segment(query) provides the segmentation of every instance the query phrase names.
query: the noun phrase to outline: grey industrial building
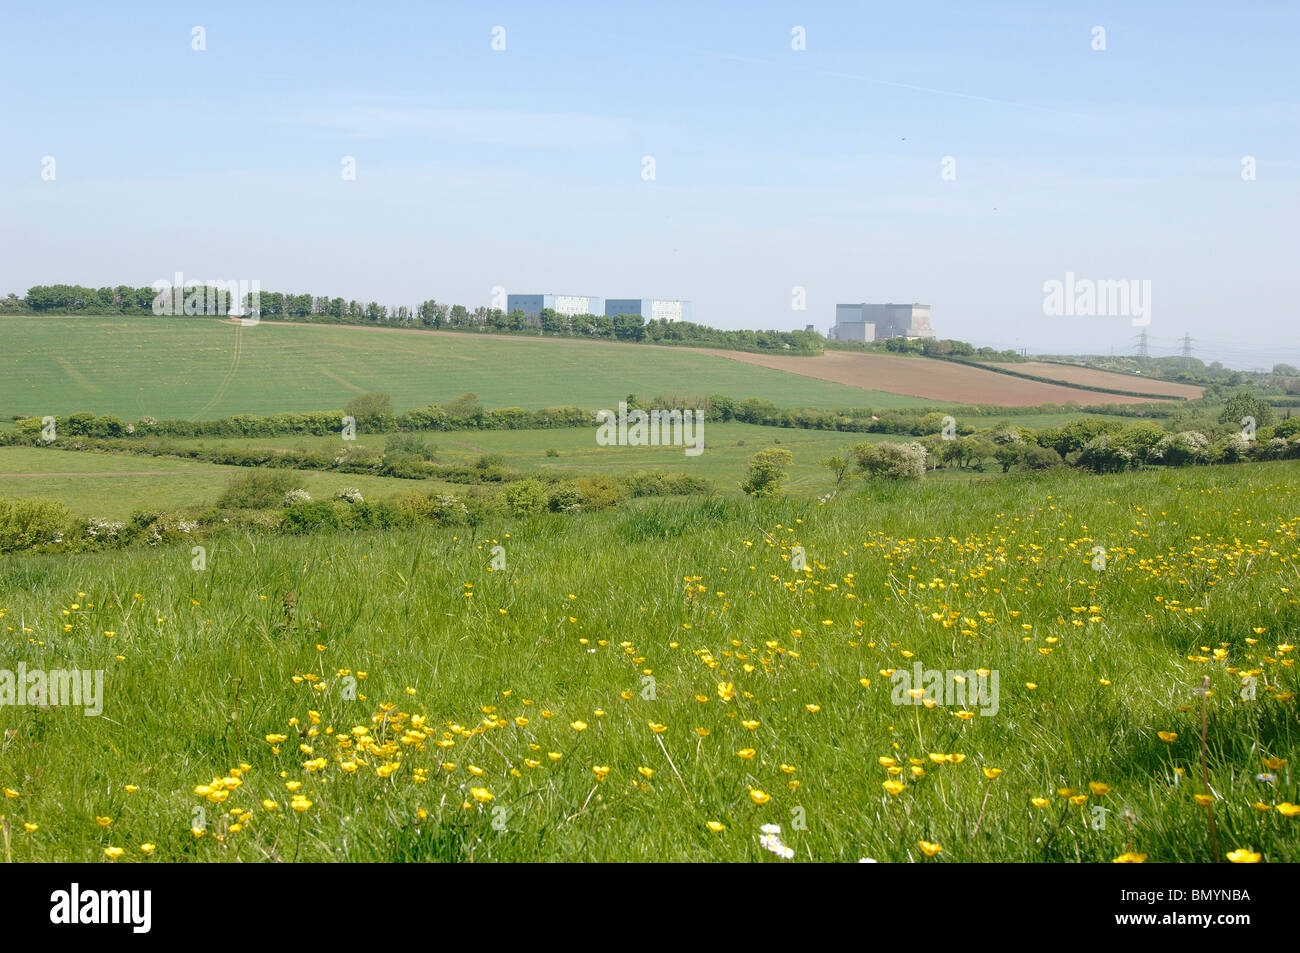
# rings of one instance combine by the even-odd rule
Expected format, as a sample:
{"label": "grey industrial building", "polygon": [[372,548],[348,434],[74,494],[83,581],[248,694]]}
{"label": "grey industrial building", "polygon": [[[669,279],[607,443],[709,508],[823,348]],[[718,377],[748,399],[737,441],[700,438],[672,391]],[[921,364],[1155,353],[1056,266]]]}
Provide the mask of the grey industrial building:
{"label": "grey industrial building", "polygon": [[936,337],[930,325],[931,310],[929,305],[919,304],[880,304],[860,303],[856,304],[837,304],[836,309],[836,322],[829,335],[830,340],[843,341],[869,341],[901,337],[911,340]]}

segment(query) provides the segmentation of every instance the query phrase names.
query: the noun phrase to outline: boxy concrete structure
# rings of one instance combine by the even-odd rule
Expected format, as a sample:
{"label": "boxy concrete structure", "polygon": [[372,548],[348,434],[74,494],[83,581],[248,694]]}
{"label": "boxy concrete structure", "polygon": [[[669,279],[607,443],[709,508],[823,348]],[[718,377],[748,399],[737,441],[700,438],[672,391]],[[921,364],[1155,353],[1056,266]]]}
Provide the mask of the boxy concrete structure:
{"label": "boxy concrete structure", "polygon": [[935,334],[930,324],[930,306],[921,304],[879,304],[861,303],[857,304],[837,304],[836,309],[836,322],[829,335],[830,340],[845,341],[869,341],[900,337],[912,340],[923,338],[934,338]]}

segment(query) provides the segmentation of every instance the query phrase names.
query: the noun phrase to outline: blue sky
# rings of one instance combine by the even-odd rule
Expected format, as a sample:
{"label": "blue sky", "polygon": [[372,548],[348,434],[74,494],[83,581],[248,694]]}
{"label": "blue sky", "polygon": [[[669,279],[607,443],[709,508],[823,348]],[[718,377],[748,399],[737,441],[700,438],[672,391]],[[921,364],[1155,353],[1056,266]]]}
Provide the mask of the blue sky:
{"label": "blue sky", "polygon": [[[940,335],[1032,350],[1130,351],[1137,330],[1126,316],[1045,316],[1043,282],[1066,277],[1150,280],[1152,350],[1168,354],[1190,332],[1199,355],[1244,367],[1299,360],[1300,70],[1295,62],[1300,5],[1267,3],[578,4],[224,4],[9,4],[0,18],[0,208],[0,293],[54,281],[145,284],[173,276],[258,279],[263,287],[412,305],[428,298],[475,307],[506,291],[691,298],[696,320],[719,327],[829,327],[837,301],[925,301]],[[806,288],[807,311],[792,310],[793,287]],[[356,157],[355,182],[340,175],[343,156]],[[204,27],[206,50],[192,50],[192,27]],[[41,179],[43,157],[55,157],[55,180]],[[1255,158],[1256,180],[1242,180],[1244,156]],[[804,27],[806,50],[792,50],[793,28]],[[655,180],[643,180],[643,156],[655,158]],[[505,28],[505,50],[491,49],[495,26]],[[955,159],[955,180],[940,176],[945,155]],[[1092,49],[1095,26],[1105,28],[1105,50]]]}

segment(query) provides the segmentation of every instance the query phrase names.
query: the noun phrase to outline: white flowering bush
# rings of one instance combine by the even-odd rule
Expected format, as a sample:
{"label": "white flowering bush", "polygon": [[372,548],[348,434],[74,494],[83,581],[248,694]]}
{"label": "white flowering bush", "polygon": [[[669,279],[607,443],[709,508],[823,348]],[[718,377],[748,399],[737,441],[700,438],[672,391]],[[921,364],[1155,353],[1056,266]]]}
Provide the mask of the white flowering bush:
{"label": "white flowering bush", "polygon": [[1225,462],[1240,462],[1248,459],[1251,455],[1255,444],[1240,433],[1232,433],[1225,439],[1222,446],[1218,448],[1218,458]]}
{"label": "white flowering bush", "polygon": [[88,519],[86,531],[86,536],[98,539],[102,538],[115,539],[126,524],[95,517]]}
{"label": "white flowering bush", "polygon": [[197,522],[175,513],[166,513],[155,518],[149,526],[149,533],[146,540],[149,545],[156,545],[169,542],[176,542],[182,537],[194,533],[198,527]]}
{"label": "white flowering bush", "polygon": [[902,443],[858,444],[853,451],[858,470],[868,476],[902,480],[921,480],[925,476],[927,451],[920,443]]}
{"label": "white flowering bush", "polygon": [[1290,445],[1285,437],[1275,436],[1269,440],[1267,444],[1261,450],[1260,455],[1266,459],[1280,459],[1286,456]]}
{"label": "white flowering bush", "polygon": [[1210,448],[1209,438],[1197,431],[1184,431],[1176,434],[1168,435],[1160,440],[1153,451],[1153,459],[1166,465],[1175,466],[1206,462],[1209,458]]}
{"label": "white flowering bush", "polygon": [[288,491],[285,495],[283,501],[283,505],[287,507],[298,503],[311,502],[311,495],[304,489],[299,488]]}
{"label": "white flowering bush", "polygon": [[357,488],[352,487],[339,490],[335,495],[335,499],[352,504],[363,502],[363,497],[361,491]]}

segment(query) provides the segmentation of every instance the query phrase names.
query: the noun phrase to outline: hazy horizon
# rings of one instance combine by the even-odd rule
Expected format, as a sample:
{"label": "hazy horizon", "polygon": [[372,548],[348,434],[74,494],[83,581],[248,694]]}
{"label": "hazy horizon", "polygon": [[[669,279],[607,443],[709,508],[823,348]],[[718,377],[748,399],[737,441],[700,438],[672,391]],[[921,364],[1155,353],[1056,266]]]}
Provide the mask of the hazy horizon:
{"label": "hazy horizon", "polygon": [[[1300,334],[1294,331],[1298,89],[1291,50],[1300,12],[1283,2],[1227,11],[1212,4],[1063,4],[1055,12],[1020,3],[918,3],[904,9],[859,11],[836,4],[748,5],[727,12],[674,3],[628,9],[574,3],[560,12],[507,3],[487,9],[289,7],[273,10],[246,3],[180,10],[159,3],[126,10],[79,3],[7,11],[0,66],[10,145],[0,156],[0,295],[50,283],[147,285],[180,272],[197,279],[258,279],[262,288],[412,306],[428,298],[475,307],[506,291],[691,299],[695,322],[721,328],[830,328],[837,302],[926,302],[938,336],[1039,353],[1132,353],[1139,327],[1127,316],[1047,316],[1043,283],[1067,278],[1150,282],[1150,353],[1175,354],[1190,333],[1195,357],[1241,368],[1300,362]],[[355,180],[342,175],[346,156],[355,160]],[[791,308],[800,287],[808,308]]]}

